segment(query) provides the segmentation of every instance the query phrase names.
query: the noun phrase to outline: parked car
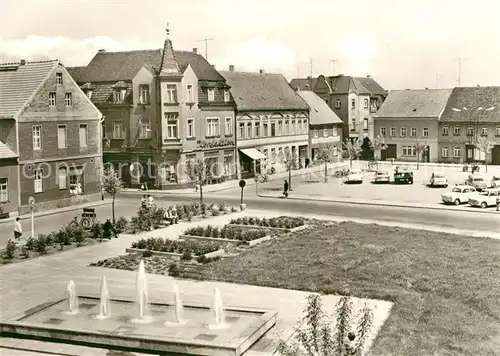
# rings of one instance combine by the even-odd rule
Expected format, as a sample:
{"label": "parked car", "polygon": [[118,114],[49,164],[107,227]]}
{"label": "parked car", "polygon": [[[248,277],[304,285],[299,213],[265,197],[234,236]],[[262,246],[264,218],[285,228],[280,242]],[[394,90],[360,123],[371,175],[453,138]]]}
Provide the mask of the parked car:
{"label": "parked car", "polygon": [[482,191],[482,190],[487,188],[487,184],[483,176],[472,174],[470,175],[469,175],[465,182],[466,186],[467,185],[473,186],[477,191]]}
{"label": "parked car", "polygon": [[500,188],[500,176],[493,176],[490,186],[493,188]]}
{"label": "parked car", "polygon": [[467,203],[470,197],[471,198],[478,194],[479,194],[474,187],[466,185],[455,185],[451,192],[441,194],[442,201],[446,204],[452,204],[459,205],[463,203]]}
{"label": "parked car", "polygon": [[469,198],[469,205],[475,207],[480,207],[484,209],[485,208],[492,206],[496,206],[497,198],[499,197],[500,193],[500,189],[496,188],[492,188],[490,189],[485,189],[479,194],[473,197]]}
{"label": "parked car", "polygon": [[398,172],[394,174],[394,183],[397,184],[413,184],[414,180],[413,176],[413,172],[407,171],[398,171]]}
{"label": "parked car", "polygon": [[390,176],[388,172],[386,171],[377,171],[375,174],[374,182],[377,183],[390,183]]}
{"label": "parked car", "polygon": [[445,174],[440,172],[433,172],[430,179],[430,186],[432,187],[441,186],[446,188],[447,186],[448,188],[448,180]]}
{"label": "parked car", "polygon": [[363,182],[363,178],[362,171],[359,169],[350,169],[345,179],[345,183],[361,183]]}

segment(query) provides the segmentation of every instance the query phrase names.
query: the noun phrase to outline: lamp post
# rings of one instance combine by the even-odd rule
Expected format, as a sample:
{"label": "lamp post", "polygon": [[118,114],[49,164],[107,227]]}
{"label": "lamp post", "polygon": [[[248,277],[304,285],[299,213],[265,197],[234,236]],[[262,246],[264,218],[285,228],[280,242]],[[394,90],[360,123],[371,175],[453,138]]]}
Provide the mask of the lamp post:
{"label": "lamp post", "polygon": [[31,237],[34,238],[35,238],[35,233],[34,216],[35,198],[32,196],[29,197],[29,202],[31,214]]}

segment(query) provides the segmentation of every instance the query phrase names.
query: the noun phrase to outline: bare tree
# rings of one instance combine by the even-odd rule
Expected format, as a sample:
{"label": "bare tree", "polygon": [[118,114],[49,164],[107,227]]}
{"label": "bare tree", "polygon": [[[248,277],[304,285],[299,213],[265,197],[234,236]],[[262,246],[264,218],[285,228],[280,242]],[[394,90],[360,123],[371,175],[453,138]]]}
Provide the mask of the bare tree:
{"label": "bare tree", "polygon": [[485,156],[485,170],[487,173],[487,154],[490,153],[494,146],[494,143],[486,136],[480,136],[476,141],[475,146],[479,148],[480,151],[484,152]]}
{"label": "bare tree", "polygon": [[203,186],[207,183],[208,179],[208,167],[203,159],[198,159],[195,161],[189,160],[186,165],[186,173],[191,180],[194,181],[197,186],[199,186],[200,194],[200,203],[203,203]]}
{"label": "bare tree", "polygon": [[427,143],[426,142],[422,143],[418,141],[417,141],[415,146],[415,150],[417,158],[417,170],[419,169],[419,165],[422,154],[423,153],[427,151],[428,147]]}
{"label": "bare tree", "polygon": [[350,164],[350,168],[352,168],[352,160],[354,160],[358,158],[362,151],[361,144],[362,143],[358,140],[353,143],[351,142],[343,143],[343,145],[348,154],[348,156]]}
{"label": "bare tree", "polygon": [[328,174],[327,176],[328,168],[327,169],[328,163],[329,163],[333,162],[335,158],[335,154],[337,150],[337,146],[333,143],[323,143],[325,144],[320,144],[316,152],[315,153],[315,157],[319,160],[324,162],[324,173],[325,177],[324,178],[326,184],[328,181]]}
{"label": "bare tree", "polygon": [[387,145],[384,137],[380,135],[377,135],[374,139],[373,143],[373,147],[375,151],[375,156],[374,154],[375,161],[376,163],[378,159],[381,159],[381,152],[387,149],[388,146]]}
{"label": "bare tree", "polygon": [[298,166],[298,156],[296,151],[292,151],[290,147],[286,147],[281,153],[278,158],[278,159],[282,165],[284,165],[289,174],[289,190],[292,191],[291,172],[292,169],[296,169]]}
{"label": "bare tree", "polygon": [[115,201],[116,195],[120,193],[123,188],[123,183],[117,172],[115,170],[113,166],[106,168],[103,173],[102,184],[104,191],[108,194],[112,196],[112,215],[113,223],[115,223]]}

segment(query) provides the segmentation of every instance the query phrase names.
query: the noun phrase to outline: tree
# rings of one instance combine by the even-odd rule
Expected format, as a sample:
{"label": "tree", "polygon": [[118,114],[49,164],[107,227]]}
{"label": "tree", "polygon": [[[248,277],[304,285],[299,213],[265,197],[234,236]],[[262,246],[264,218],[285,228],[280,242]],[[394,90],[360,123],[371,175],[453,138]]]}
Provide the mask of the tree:
{"label": "tree", "polygon": [[374,139],[373,143],[374,153],[374,157],[376,162],[379,159],[381,159],[381,153],[382,151],[387,149],[388,146],[387,145],[384,137],[380,135],[377,135]]}
{"label": "tree", "polygon": [[480,136],[476,141],[476,142],[475,146],[479,148],[480,151],[484,152],[485,156],[485,170],[487,173],[487,154],[490,153],[494,146],[493,142],[489,140],[490,139],[486,136]]}
{"label": "tree", "polygon": [[207,183],[208,179],[208,171],[209,167],[208,167],[203,159],[198,159],[194,161],[193,160],[189,160],[186,165],[186,173],[191,180],[194,181],[197,186],[199,186],[200,196],[200,203],[203,204],[203,186]]}
{"label": "tree", "polygon": [[289,190],[292,191],[291,172],[292,169],[297,169],[298,165],[298,156],[296,151],[292,151],[290,147],[286,147],[281,153],[278,158],[278,159],[282,165],[284,165],[289,174]]}
{"label": "tree", "polygon": [[103,188],[106,193],[112,196],[112,214],[113,224],[116,221],[115,216],[115,201],[116,195],[120,193],[123,188],[123,183],[117,172],[115,170],[113,166],[112,166],[105,169],[102,179]]}
{"label": "tree", "polygon": [[326,184],[328,180],[327,172],[328,168],[327,167],[328,163],[329,163],[333,162],[335,157],[336,157],[335,152],[336,154],[337,146],[333,143],[326,143],[324,144],[320,144],[319,147],[315,153],[315,158],[319,160],[324,162],[325,178],[324,176],[325,182]]}
{"label": "tree", "polygon": [[369,160],[373,158],[374,157],[374,153],[373,146],[371,140],[367,137],[365,137],[362,142],[361,147],[361,159],[365,160]]}
{"label": "tree", "polygon": [[426,142],[422,143],[418,141],[417,141],[415,146],[415,150],[417,158],[417,170],[419,169],[419,165],[422,154],[423,153],[427,151],[427,147],[428,147]]}
{"label": "tree", "polygon": [[359,141],[356,141],[353,143],[349,141],[349,142],[343,144],[344,147],[347,152],[350,163],[350,169],[352,166],[352,160],[357,159],[361,153],[362,151],[361,146]]}

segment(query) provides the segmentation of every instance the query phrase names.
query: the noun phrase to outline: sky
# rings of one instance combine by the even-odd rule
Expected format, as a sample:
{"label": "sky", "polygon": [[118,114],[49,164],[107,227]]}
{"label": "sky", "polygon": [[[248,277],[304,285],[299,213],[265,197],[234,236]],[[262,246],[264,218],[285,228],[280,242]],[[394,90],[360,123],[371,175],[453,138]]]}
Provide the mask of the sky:
{"label": "sky", "polygon": [[356,76],[372,75],[386,90],[457,87],[460,72],[460,86],[500,85],[500,0],[359,0],[355,1],[317,0],[106,0],[0,0],[0,62],[15,62],[21,59],[31,60],[60,59],[65,66],[87,65],[99,48],[109,51],[162,48],[168,23],[175,50],[191,50],[196,47],[205,56],[205,42],[201,39],[208,38],[208,60],[220,70],[227,70],[230,63],[239,71],[259,71],[281,73],[288,78],[340,74]]}

